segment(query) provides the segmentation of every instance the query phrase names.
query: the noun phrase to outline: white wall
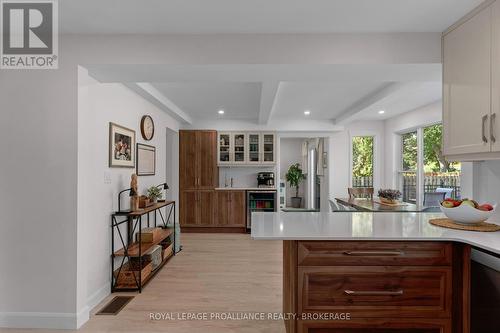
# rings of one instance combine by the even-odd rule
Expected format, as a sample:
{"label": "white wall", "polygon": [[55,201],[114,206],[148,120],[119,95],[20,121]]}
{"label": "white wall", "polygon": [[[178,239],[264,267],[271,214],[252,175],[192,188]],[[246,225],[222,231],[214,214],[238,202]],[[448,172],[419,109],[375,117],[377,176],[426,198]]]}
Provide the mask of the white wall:
{"label": "white wall", "polygon": [[[219,187],[231,186],[231,178],[233,178],[233,187],[238,188],[238,187],[243,188],[245,187],[250,188],[254,188],[258,186],[257,176],[259,172],[274,172],[276,178],[276,168],[273,166],[268,166],[264,167],[219,167]],[[275,185],[278,186],[278,184],[275,178]]]}
{"label": "white wall", "polygon": [[[109,123],[113,122],[136,131],[136,142],[156,146],[156,174],[152,176],[138,176],[139,193],[143,194],[148,187],[157,185],[167,180],[167,159],[171,161],[169,175],[175,172],[172,168],[179,154],[167,156],[167,128],[178,131],[179,123],[167,114],[121,84],[102,84],[89,77],[84,69],[79,70],[79,126],[78,137],[79,141],[78,160],[78,209],[86,238],[86,245],[78,260],[85,263],[78,275],[79,279],[86,277],[86,281],[82,281],[82,288],[86,289],[83,307],[92,308],[109,293],[111,272],[109,258],[111,251],[110,214],[118,209],[117,195],[119,191],[129,188],[131,174],[135,173],[135,168],[108,168]],[[145,142],[142,138],[139,128],[141,117],[146,114],[151,115],[155,123],[155,134],[153,140]],[[126,194],[122,196],[122,208],[129,208],[129,198]],[[176,191],[178,187],[178,177],[175,182],[171,179],[169,192]],[[115,235],[115,250],[121,248],[119,237]],[[111,178],[111,183],[104,183],[105,175]]]}
{"label": "white wall", "polygon": [[329,174],[330,190],[330,199],[337,197],[347,197],[347,188],[351,186],[352,144],[352,137],[357,136],[374,136],[374,188],[378,190],[385,182],[385,175],[384,171],[385,165],[385,144],[384,125],[383,121],[364,121],[347,124],[345,130],[335,133],[330,137],[329,144],[329,160],[330,170]]}
{"label": "white wall", "polygon": [[[82,297],[86,294],[81,277],[82,256],[86,248],[92,246],[84,236],[81,215],[77,212],[78,189],[78,149],[84,144],[78,141],[78,65],[97,64],[276,64],[284,63],[305,64],[439,64],[441,60],[440,33],[404,33],[400,34],[217,35],[180,36],[108,35],[60,36],[59,70],[0,70],[0,154],[3,158],[0,173],[0,208],[3,212],[0,239],[0,267],[10,267],[0,275],[0,326],[47,327],[72,328],[77,327],[77,317],[86,311]],[[24,243],[40,245],[36,247],[20,245],[18,239],[12,235],[23,233]],[[21,198],[31,198],[28,206]]]}
{"label": "white wall", "polygon": [[385,123],[385,176],[384,174],[386,188],[398,188],[398,177],[397,173],[400,169],[401,148],[400,137],[401,133],[412,131],[419,127],[427,126],[442,122],[442,105],[441,101],[440,101],[386,120]]}
{"label": "white wall", "polygon": [[[289,167],[293,164],[299,163],[304,170],[302,158],[302,144],[304,140],[303,138],[282,138],[278,141],[280,141],[280,177],[286,180],[285,176],[287,172]],[[291,200],[290,198],[295,196],[295,188],[291,188],[288,182],[286,182],[286,206],[291,206]],[[305,181],[302,181],[299,187],[299,197],[303,198],[301,206],[304,207],[305,201],[304,190],[305,192]]]}

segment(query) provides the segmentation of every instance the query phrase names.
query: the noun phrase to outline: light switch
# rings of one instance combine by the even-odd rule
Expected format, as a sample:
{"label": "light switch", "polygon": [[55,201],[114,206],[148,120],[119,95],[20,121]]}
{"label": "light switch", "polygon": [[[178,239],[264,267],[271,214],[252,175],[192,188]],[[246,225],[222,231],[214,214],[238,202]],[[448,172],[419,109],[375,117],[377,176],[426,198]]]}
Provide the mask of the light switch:
{"label": "light switch", "polygon": [[112,183],[111,174],[111,173],[107,171],[105,172],[104,173],[104,184],[110,184]]}

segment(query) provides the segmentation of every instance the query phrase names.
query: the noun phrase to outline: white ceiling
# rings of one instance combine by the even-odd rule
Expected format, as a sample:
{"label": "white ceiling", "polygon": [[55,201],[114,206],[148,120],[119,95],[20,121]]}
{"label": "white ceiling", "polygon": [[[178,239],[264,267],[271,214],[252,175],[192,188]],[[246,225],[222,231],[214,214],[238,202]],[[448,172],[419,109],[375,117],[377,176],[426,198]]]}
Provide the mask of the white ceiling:
{"label": "white ceiling", "polygon": [[216,112],[221,109],[225,111],[224,118],[239,119],[256,120],[258,116],[260,106],[261,88],[261,83],[243,82],[181,82],[173,83],[154,83],[153,86],[159,91],[166,96],[176,105],[185,112],[195,119],[212,119],[219,116]]}
{"label": "white ceiling", "polygon": [[[290,120],[299,121],[303,120],[320,121],[341,125],[357,120],[382,120],[435,102],[441,98],[441,66],[437,64],[424,64],[328,65],[285,65],[88,65],[89,73],[101,82],[122,82],[176,118],[187,123],[218,119],[246,121],[252,123],[266,124],[272,121]],[[217,115],[220,108],[226,112],[223,116]],[[309,117],[304,115],[305,110],[311,110]],[[384,115],[377,114],[379,110],[387,111]]]}
{"label": "white ceiling", "polygon": [[60,22],[61,33],[83,33],[106,34],[118,33],[137,34],[153,34],[176,33],[185,34],[226,33],[341,33],[366,32],[441,32],[483,1],[481,0],[140,0],[65,0],[59,2]]}
{"label": "white ceiling", "polygon": [[[390,94],[372,104],[365,109],[361,110],[354,116],[349,119],[350,121],[361,120],[380,120],[387,119],[412,110],[425,106],[442,99],[442,86],[441,82],[419,82],[417,83],[408,83],[404,85],[393,94]],[[383,114],[379,114],[380,109],[386,112]]]}
{"label": "white ceiling", "polygon": [[376,91],[387,83],[381,82],[370,82],[361,81],[352,83],[332,82],[282,82],[280,85],[274,111],[272,116],[277,118],[294,117],[304,117],[304,111],[308,109],[311,113],[307,118],[322,120],[334,119],[354,102]]}

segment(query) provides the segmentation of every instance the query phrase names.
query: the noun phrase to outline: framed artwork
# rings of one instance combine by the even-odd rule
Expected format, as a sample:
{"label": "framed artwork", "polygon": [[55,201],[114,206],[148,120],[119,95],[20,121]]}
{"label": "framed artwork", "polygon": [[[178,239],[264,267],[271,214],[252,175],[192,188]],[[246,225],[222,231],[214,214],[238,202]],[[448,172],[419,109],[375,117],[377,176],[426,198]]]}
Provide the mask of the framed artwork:
{"label": "framed artwork", "polygon": [[144,176],[155,175],[156,152],[156,148],[153,146],[137,143],[137,161],[136,174],[139,176]]}
{"label": "framed artwork", "polygon": [[109,167],[135,168],[135,145],[136,144],[135,131],[113,123],[110,123],[109,128]]}

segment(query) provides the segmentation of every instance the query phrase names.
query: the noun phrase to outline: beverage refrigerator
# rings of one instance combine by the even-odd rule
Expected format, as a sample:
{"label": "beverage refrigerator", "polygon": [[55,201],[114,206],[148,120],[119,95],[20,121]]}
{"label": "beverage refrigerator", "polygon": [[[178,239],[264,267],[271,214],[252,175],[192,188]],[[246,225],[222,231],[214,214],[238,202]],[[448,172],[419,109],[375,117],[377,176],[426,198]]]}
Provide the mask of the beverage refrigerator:
{"label": "beverage refrigerator", "polygon": [[251,212],[277,212],[277,190],[260,190],[258,191],[247,191],[247,230],[251,230]]}

